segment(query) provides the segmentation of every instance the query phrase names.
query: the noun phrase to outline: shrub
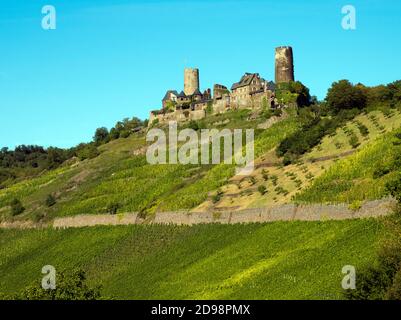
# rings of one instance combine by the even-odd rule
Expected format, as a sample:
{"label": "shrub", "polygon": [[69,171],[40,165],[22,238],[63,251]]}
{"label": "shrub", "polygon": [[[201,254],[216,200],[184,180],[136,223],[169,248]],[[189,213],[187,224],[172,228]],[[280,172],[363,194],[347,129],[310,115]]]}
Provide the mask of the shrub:
{"label": "shrub", "polygon": [[383,176],[388,174],[391,171],[390,168],[381,166],[380,167],[376,169],[373,173],[373,178],[376,179],[377,179]]}
{"label": "shrub", "polygon": [[11,215],[14,216],[18,215],[24,212],[25,210],[25,209],[22,204],[20,200],[15,198],[15,199],[12,200],[10,204],[11,208]]}
{"label": "shrub", "polygon": [[401,178],[398,178],[387,183],[386,185],[386,189],[388,193],[396,199],[397,199],[398,202],[401,202]]}
{"label": "shrub", "polygon": [[260,185],[258,188],[259,193],[262,195],[266,194],[267,190],[265,186],[264,185]]}
{"label": "shrub", "polygon": [[51,207],[56,204],[56,200],[54,196],[50,194],[49,194],[46,199],[45,203],[47,207]]}
{"label": "shrub", "polygon": [[350,204],[348,208],[353,211],[357,211],[361,209],[362,205],[362,202],[358,200],[354,201]]}
{"label": "shrub", "polygon": [[86,274],[83,270],[78,269],[67,272],[63,271],[56,274],[56,289],[52,289],[46,290],[42,288],[41,281],[38,281],[29,286],[14,298],[17,300],[98,300],[101,296],[99,286],[95,287],[89,287],[86,280]]}
{"label": "shrub", "polygon": [[363,137],[364,137],[368,136],[369,132],[368,128],[364,125],[362,123],[358,122],[357,125],[360,132]]}
{"label": "shrub", "polygon": [[356,133],[352,133],[352,134],[349,140],[349,144],[355,149],[356,148],[360,145],[358,137],[354,134]]}
{"label": "shrub", "polygon": [[127,130],[123,130],[120,134],[120,137],[123,138],[128,138],[130,136],[131,132]]}
{"label": "shrub", "polygon": [[92,159],[98,156],[100,153],[95,145],[91,144],[90,144],[83,146],[77,150],[77,155],[78,157],[81,161],[87,159]]}
{"label": "shrub", "polygon": [[263,169],[262,172],[262,176],[265,182],[266,181],[270,178],[269,177],[268,172],[267,171]]}
{"label": "shrub", "polygon": [[120,204],[116,202],[113,202],[109,204],[107,208],[107,212],[112,215],[118,214],[117,213],[118,211],[121,206]]}
{"label": "shrub", "polygon": [[222,190],[218,190],[216,194],[214,196],[213,194],[212,201],[214,203],[216,203],[220,201],[223,194],[224,194]]}
{"label": "shrub", "polygon": [[251,176],[250,179],[251,184],[254,185],[255,185],[257,181],[255,177],[253,176]]}

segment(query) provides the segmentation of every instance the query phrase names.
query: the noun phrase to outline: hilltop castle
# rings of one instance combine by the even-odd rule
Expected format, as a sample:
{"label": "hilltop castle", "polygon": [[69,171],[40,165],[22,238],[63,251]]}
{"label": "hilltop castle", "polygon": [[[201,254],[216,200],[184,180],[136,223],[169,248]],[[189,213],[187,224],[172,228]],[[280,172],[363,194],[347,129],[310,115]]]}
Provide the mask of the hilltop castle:
{"label": "hilltop castle", "polygon": [[293,51],[291,47],[286,46],[284,47],[279,47],[275,49],[275,82],[265,80],[257,73],[245,73],[238,82],[234,83],[231,87],[231,92],[226,86],[219,84],[215,84],[213,88],[213,96],[210,89],[205,90],[202,94],[200,90],[199,69],[186,68],[184,71],[184,90],[179,93],[175,90],[168,90],[165,95],[162,101],[162,109],[150,112],[149,126],[156,120],[160,123],[166,123],[169,121],[175,121],[180,122],[192,120],[199,120],[205,117],[207,113],[223,113],[230,109],[238,109],[243,108],[260,109],[264,107],[273,108],[279,108],[281,107],[275,96],[276,84],[284,82],[294,81]]}

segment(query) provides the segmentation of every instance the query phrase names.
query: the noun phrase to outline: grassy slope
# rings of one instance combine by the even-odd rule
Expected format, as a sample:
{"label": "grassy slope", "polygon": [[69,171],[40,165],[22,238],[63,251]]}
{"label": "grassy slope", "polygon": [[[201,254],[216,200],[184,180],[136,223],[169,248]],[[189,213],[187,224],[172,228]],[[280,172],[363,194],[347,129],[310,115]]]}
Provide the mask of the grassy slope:
{"label": "grassy slope", "polygon": [[388,173],[380,177],[374,177],[374,173],[376,169],[384,167],[388,164],[392,163],[395,156],[400,153],[400,146],[392,143],[399,143],[399,139],[394,137],[394,133],[400,130],[396,130],[381,136],[355,154],[345,159],[338,161],[321,176],[315,180],[311,186],[296,196],[295,200],[301,202],[345,202],[350,203],[354,201],[359,201],[383,198],[386,195],[385,186],[387,182],[391,180],[398,174],[395,167]]}
{"label": "grassy slope", "polygon": [[[192,208],[205,200],[209,192],[223,185],[235,173],[234,166],[230,165],[204,166],[186,165],[148,165],[144,155],[132,155],[133,151],[142,147],[145,143],[144,136],[131,136],[130,138],[116,140],[101,147],[102,154],[97,158],[66,166],[57,170],[46,173],[40,177],[22,182],[0,191],[0,217],[6,218],[9,213],[8,203],[14,198],[20,198],[26,210],[20,218],[39,218],[44,214],[47,219],[57,216],[97,213],[105,213],[109,203],[119,203],[121,212],[139,211],[145,209],[151,212],[158,210],[171,210]],[[294,131],[298,125],[295,117],[291,117],[267,130],[259,130],[256,137],[255,148],[256,154],[261,154],[264,150],[272,148],[288,134]],[[260,120],[252,122],[247,120],[248,112],[240,111],[212,117],[206,125],[210,126],[228,119],[228,123],[221,125],[225,127],[256,127]],[[51,208],[47,208],[44,204],[46,198],[49,193],[56,194],[57,204]]]}
{"label": "grassy slope", "polygon": [[268,224],[228,225],[199,225],[191,227],[165,226],[135,226],[105,227],[59,230],[0,230],[0,292],[14,293],[36,279],[41,279],[41,267],[50,263],[60,270],[80,265],[87,271],[91,284],[103,284],[103,294],[110,297],[144,299],[156,298],[165,299],[324,299],[341,298],[342,266],[350,264],[359,267],[372,263],[372,257],[382,225],[378,220],[354,220],[349,221],[305,222],[280,222]]}
{"label": "grassy slope", "polygon": [[[260,168],[251,173],[254,179],[252,183],[249,178],[241,180],[233,179],[220,189],[224,193],[219,203],[213,204],[211,199],[200,205],[199,208],[231,208],[242,209],[251,207],[272,206],[279,204],[291,202],[294,196],[297,202],[351,202],[358,200],[376,199],[384,196],[384,184],[393,177],[394,173],[379,179],[373,179],[372,176],[375,169],[395,152],[394,146],[389,142],[390,132],[401,126],[401,113],[393,109],[389,115],[377,110],[368,114],[361,114],[341,128],[338,129],[334,135],[324,137],[320,144],[301,157],[300,163],[286,166],[277,165],[266,168]],[[360,144],[355,150],[349,143],[350,136],[345,132],[354,132]],[[279,162],[271,152],[264,155],[261,160],[269,162]],[[336,156],[353,151],[359,151],[358,155],[347,156],[344,160],[337,160]],[[368,134],[363,136],[355,123],[363,123],[368,130]],[[258,190],[258,186],[265,186],[267,192],[262,195]],[[311,161],[323,157],[331,157],[327,160]],[[269,177],[266,181],[263,177],[264,171]],[[277,182],[272,181],[273,176],[277,177]],[[371,121],[374,117],[378,121]]]}

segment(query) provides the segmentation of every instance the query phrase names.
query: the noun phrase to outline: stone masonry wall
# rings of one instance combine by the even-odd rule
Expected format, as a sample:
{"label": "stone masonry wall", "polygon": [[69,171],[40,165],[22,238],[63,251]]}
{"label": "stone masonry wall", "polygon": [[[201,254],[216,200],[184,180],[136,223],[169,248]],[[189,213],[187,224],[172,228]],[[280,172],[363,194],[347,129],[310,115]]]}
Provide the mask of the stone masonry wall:
{"label": "stone masonry wall", "polygon": [[291,221],[295,220],[308,221],[338,220],[375,217],[384,216],[392,213],[396,205],[396,201],[392,199],[383,199],[365,202],[359,210],[355,211],[349,209],[347,204],[327,205],[318,204],[304,205],[287,204],[270,208],[261,208],[249,209],[238,211],[228,211],[215,213],[209,212],[194,212],[182,211],[157,213],[154,217],[148,220],[141,219],[136,213],[112,215],[83,215],[61,218],[56,218],[53,224],[54,228],[79,227],[101,225],[116,225],[139,224],[147,223],[154,224],[165,224],[188,225],[207,223],[220,223],[224,224],[247,223],[260,223],[278,221]]}

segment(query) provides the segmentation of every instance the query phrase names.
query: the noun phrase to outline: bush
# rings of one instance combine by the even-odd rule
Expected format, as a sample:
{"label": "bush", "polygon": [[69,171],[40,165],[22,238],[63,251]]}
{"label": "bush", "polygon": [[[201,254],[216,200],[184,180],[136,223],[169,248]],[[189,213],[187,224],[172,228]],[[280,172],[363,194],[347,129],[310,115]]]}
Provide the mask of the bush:
{"label": "bush", "polygon": [[56,200],[53,195],[49,194],[46,199],[45,203],[47,207],[51,207],[56,204]]}
{"label": "bush", "polygon": [[121,206],[119,203],[113,202],[115,203],[110,203],[107,208],[107,212],[112,215],[118,214],[117,213]]}
{"label": "bush", "polygon": [[269,175],[267,171],[264,169],[262,171],[262,176],[265,182],[266,181],[269,179]]}
{"label": "bush", "polygon": [[386,189],[388,193],[392,196],[399,202],[401,202],[401,178],[398,178],[391,181],[386,184]]}
{"label": "bush", "polygon": [[349,205],[349,209],[353,211],[356,211],[360,210],[362,206],[362,202],[358,200],[355,201],[354,201]]}
{"label": "bush", "polygon": [[349,143],[352,147],[353,148],[355,149],[356,148],[360,145],[358,137],[354,134],[356,133],[352,133],[350,139],[349,138]]}
{"label": "bush", "polygon": [[99,286],[95,287],[89,287],[86,280],[86,274],[83,270],[77,269],[67,272],[63,271],[56,274],[56,289],[50,289],[46,290],[42,288],[41,281],[38,281],[29,286],[19,294],[13,298],[16,300],[98,300],[101,296]]}
{"label": "bush", "polygon": [[88,145],[83,145],[77,150],[77,154],[78,158],[82,161],[86,159],[92,159],[98,156],[100,153],[97,148],[94,144],[86,144]]}
{"label": "bush", "polygon": [[10,204],[11,208],[11,215],[14,216],[18,215],[24,212],[25,210],[25,209],[22,204],[20,200],[18,199],[13,199]]}
{"label": "bush", "polygon": [[401,268],[400,271],[399,269],[394,277],[392,285],[388,291],[387,292],[385,298],[388,300],[401,300]]}
{"label": "bush", "polygon": [[127,130],[123,130],[122,132],[121,130],[120,137],[121,138],[128,138],[130,136],[131,132]]}
{"label": "bush", "polygon": [[262,195],[266,194],[267,190],[267,189],[264,185],[260,185],[258,188],[258,192]]}

